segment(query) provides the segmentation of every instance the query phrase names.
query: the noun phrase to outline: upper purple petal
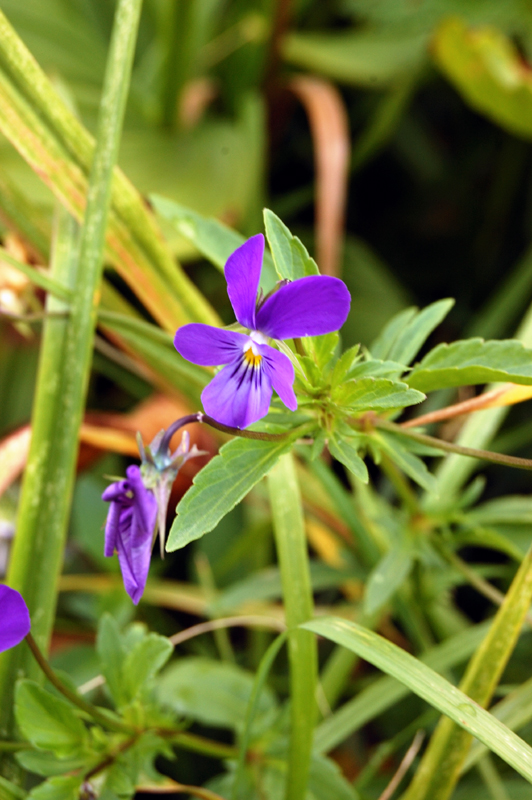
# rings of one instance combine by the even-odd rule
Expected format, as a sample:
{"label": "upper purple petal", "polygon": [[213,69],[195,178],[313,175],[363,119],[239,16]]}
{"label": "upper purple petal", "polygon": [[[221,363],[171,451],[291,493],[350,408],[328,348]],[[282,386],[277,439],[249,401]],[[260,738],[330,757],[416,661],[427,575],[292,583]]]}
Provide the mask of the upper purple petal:
{"label": "upper purple petal", "polygon": [[254,367],[247,364],[242,352],[237,359],[222,369],[204,389],[201,397],[206,413],[222,424],[243,429],[265,416],[268,412],[272,394],[272,386],[271,381],[261,365]]}
{"label": "upper purple petal", "polygon": [[31,627],[31,623],[29,613],[25,602],[19,592],[5,585],[0,585],[0,652],[4,651],[18,644],[28,633]]}
{"label": "upper purple petal", "polygon": [[199,323],[191,323],[179,328],[174,339],[175,348],[185,359],[201,366],[218,366],[227,364],[234,360],[237,353],[242,352],[245,345],[249,338],[244,334],[218,328]]}
{"label": "upper purple petal", "polygon": [[237,319],[240,324],[249,329],[255,329],[255,311],[264,250],[264,238],[263,234],[257,234],[249,239],[230,256],[225,265],[224,272],[227,283],[227,291]]}
{"label": "upper purple petal", "polygon": [[338,330],[346,320],[350,306],[350,295],[344,283],[340,279],[328,276],[309,276],[285,285],[269,297],[256,313],[256,329],[272,338],[280,340],[325,334]]}
{"label": "upper purple petal", "polygon": [[282,401],[290,410],[295,411],[297,408],[297,400],[293,389],[293,385],[295,377],[294,368],[290,360],[285,354],[278,351],[268,345],[258,345],[258,351],[263,357],[263,368],[267,376],[270,378],[273,388],[277,393]]}

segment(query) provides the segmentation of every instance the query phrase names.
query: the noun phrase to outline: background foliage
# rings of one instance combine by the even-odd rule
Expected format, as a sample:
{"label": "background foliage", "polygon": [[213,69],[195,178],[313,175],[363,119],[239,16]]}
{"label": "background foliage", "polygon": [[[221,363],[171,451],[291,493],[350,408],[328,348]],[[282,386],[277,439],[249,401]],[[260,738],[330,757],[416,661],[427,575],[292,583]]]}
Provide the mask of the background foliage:
{"label": "background foliage", "polygon": [[[261,277],[266,290],[282,275],[296,277],[314,271],[307,247],[324,273],[341,275],[352,293],[352,311],[340,337],[347,357],[331,365],[336,339],[310,341],[298,388],[314,403],[326,384],[340,413],[405,408],[432,392],[422,407],[382,416],[397,423],[472,397],[489,381],[531,382],[530,357],[518,342],[479,341],[515,337],[530,348],[531,240],[532,12],[524,0],[422,0],[298,0],[144,0],[116,172],[112,181],[101,299],[66,549],[59,531],[53,565],[20,578],[49,601],[50,622],[59,589],[53,634],[43,626],[40,636],[55,668],[117,723],[149,729],[122,753],[124,731],[93,724],[33,678],[16,688],[18,735],[32,745],[3,758],[0,797],[85,797],[81,777],[112,754],[96,785],[103,798],[142,796],[163,774],[167,789],[200,797],[281,798],[291,746],[305,748],[316,717],[307,798],[380,798],[413,741],[412,764],[395,791],[406,798],[487,796],[500,800],[529,796],[532,705],[529,632],[530,568],[527,556],[532,518],[528,473],[454,454],[441,463],[434,446],[384,427],[367,434],[338,427],[314,447],[275,445],[238,439],[223,448],[223,508],[206,504],[199,490],[221,462],[214,460],[187,494],[172,532],[167,558],[154,558],[144,600],[136,612],[121,587],[115,560],[103,559],[104,475],[120,475],[136,453],[135,430],[147,441],[176,418],[196,409],[209,373],[179,358],[169,336],[185,321],[233,322],[222,273],[225,259],[245,237],[264,229],[262,207],[271,249]],[[115,4],[101,0],[2,0],[0,24],[0,209],[3,249],[0,253],[0,567],[3,572],[15,523],[37,372],[42,312],[61,314],[74,296],[78,226],[82,222]],[[451,442],[531,459],[532,430],[524,391],[491,408],[427,427],[426,432]],[[309,579],[318,620],[298,632],[309,666],[315,656],[308,629],[319,633],[317,711],[314,707],[312,676],[305,683],[277,635],[283,628],[283,605],[295,626],[312,615],[310,589],[298,612],[291,603],[280,544],[282,533],[300,529],[310,543]],[[48,375],[65,366],[60,348],[71,335],[69,318],[49,316],[46,335],[54,341]],[[174,659],[166,638],[198,623],[238,616],[239,626],[222,625],[177,641]],[[50,426],[41,433],[62,468],[55,406],[47,405]],[[191,427],[192,440],[212,455],[227,438]],[[299,486],[303,510],[278,508],[281,485]],[[38,513],[45,552],[53,517],[42,485]],[[288,745],[289,694],[303,721],[299,743]],[[514,739],[504,740],[498,720],[519,733],[525,750],[508,762]],[[191,484],[193,461],[177,477],[172,510]],[[2,704],[0,740],[17,739]],[[293,773],[291,800],[306,795],[301,776]],[[277,413],[274,423],[294,427],[306,419]],[[492,707],[492,718],[457,694],[456,686],[480,705]],[[235,486],[235,462],[249,483]],[[477,738],[471,747],[463,716]],[[177,719],[185,735],[168,732]],[[439,723],[436,708],[454,719]]]}

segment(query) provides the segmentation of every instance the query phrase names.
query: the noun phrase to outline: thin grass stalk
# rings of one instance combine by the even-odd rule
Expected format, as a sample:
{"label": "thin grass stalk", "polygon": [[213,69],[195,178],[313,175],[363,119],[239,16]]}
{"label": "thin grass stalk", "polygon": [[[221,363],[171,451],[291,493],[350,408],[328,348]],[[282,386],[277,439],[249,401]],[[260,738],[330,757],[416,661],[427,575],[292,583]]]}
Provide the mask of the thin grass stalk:
{"label": "thin grass stalk", "polygon": [[[44,335],[34,407],[31,450],[25,477],[15,540],[7,581],[24,595],[30,611],[33,635],[42,651],[47,652],[52,627],[75,474],[79,429],[82,418],[89,376],[102,270],[104,240],[110,202],[112,171],[116,162],[142,0],[119,0],[106,71],[99,119],[97,143],[91,173],[84,226],[81,233],[78,260],[74,224],[62,211],[56,240],[53,278],[74,290],[69,317],[48,319]],[[35,667],[27,650],[20,648],[7,651],[0,666],[0,735],[10,735],[12,723],[12,691],[19,671],[35,676]],[[49,297],[47,308],[55,311],[59,301]]]}
{"label": "thin grass stalk", "polygon": [[268,481],[275,539],[281,574],[286,621],[289,631],[288,647],[290,668],[290,695],[291,727],[288,760],[288,770],[285,794],[286,800],[302,800],[306,796],[314,728],[317,712],[316,699],[317,669],[317,653],[315,636],[295,627],[313,617],[313,604],[301,497],[293,457],[290,453],[280,458],[278,463],[269,474]]}
{"label": "thin grass stalk", "polygon": [[[484,708],[488,705],[502,673],[515,646],[532,599],[532,547],[523,561],[501,606],[498,611],[488,634],[472,658],[460,685],[462,691]],[[472,735],[447,717],[442,717],[432,737],[411,785],[403,795],[401,800],[447,800],[451,795],[459,778],[461,768],[470,747]]]}

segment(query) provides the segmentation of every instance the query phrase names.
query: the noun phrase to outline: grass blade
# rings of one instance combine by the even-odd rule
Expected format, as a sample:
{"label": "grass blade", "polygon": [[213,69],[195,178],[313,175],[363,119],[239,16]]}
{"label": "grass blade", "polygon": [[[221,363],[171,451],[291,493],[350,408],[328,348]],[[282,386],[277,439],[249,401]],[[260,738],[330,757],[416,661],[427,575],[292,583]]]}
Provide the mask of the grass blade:
{"label": "grass blade", "polygon": [[333,617],[329,617],[305,623],[302,627],[348,648],[369,662],[395,678],[481,741],[532,783],[532,748],[474,701],[416,658],[377,634],[351,622]]}
{"label": "grass blade", "polygon": [[[142,0],[118,0],[100,110],[98,137],[89,186],[85,220],[78,252],[74,222],[63,212],[60,217],[53,277],[74,291],[69,316],[65,319],[48,320],[42,348],[37,392],[35,397],[31,451],[24,483],[15,542],[10,562],[8,581],[25,596],[32,620],[33,635],[43,651],[47,649],[51,631],[74,480],[79,434],[88,383],[102,269],[103,250],[111,192],[111,182],[118,149]],[[0,730],[8,732],[12,725],[10,696],[19,670],[33,674],[34,667],[28,649],[20,648],[6,652],[1,663],[0,680]],[[55,310],[58,301],[49,296],[48,307]]]}

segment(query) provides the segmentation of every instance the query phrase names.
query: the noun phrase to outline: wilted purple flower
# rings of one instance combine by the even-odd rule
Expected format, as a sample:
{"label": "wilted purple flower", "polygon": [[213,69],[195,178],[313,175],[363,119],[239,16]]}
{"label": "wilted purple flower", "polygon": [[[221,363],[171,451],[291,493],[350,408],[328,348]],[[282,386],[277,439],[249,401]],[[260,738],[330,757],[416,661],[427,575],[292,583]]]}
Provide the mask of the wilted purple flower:
{"label": "wilted purple flower", "polygon": [[31,625],[29,613],[25,602],[19,592],[3,584],[0,587],[0,653],[15,646],[26,637],[30,630]]}
{"label": "wilted purple flower", "polygon": [[228,294],[238,322],[251,332],[246,334],[195,323],[185,325],[177,331],[174,341],[177,351],[189,361],[204,366],[224,366],[203,391],[202,400],[206,413],[221,423],[234,427],[244,428],[268,414],[273,388],[289,409],[296,410],[297,402],[293,389],[294,371],[290,358],[267,344],[269,339],[280,340],[325,334],[339,329],[346,320],[350,305],[350,295],[344,283],[339,279],[327,276],[308,276],[283,285],[263,301],[257,297],[264,247],[264,237],[260,234],[249,239],[230,256],[225,266]]}
{"label": "wilted purple flower", "polygon": [[152,492],[145,487],[139,466],[129,466],[126,471],[127,478],[112,484],[102,493],[102,499],[111,504],[106,522],[104,556],[113,556],[117,551],[125,587],[134,604],[138,604],[144,590],[150,565],[153,538],[157,516],[157,502]]}

